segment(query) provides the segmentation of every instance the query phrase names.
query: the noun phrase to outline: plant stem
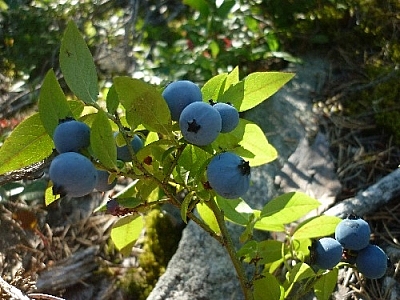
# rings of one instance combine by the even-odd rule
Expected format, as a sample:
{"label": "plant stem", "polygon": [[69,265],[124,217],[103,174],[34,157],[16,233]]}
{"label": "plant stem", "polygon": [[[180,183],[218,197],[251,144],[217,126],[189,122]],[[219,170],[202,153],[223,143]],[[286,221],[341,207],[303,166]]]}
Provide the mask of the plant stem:
{"label": "plant stem", "polygon": [[210,201],[206,202],[211,210],[212,210],[216,218],[218,224],[221,231],[222,238],[224,242],[224,244],[236,271],[242,289],[246,300],[254,300],[253,294],[251,289],[251,285],[247,278],[243,265],[236,255],[236,251],[232,240],[224,219],[224,213],[220,209],[213,198]]}

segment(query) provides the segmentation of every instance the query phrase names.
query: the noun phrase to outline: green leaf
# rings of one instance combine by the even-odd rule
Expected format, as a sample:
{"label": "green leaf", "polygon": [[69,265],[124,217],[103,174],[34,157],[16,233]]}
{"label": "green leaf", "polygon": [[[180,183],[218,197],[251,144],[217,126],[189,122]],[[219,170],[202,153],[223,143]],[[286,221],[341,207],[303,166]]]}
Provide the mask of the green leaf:
{"label": "green leaf", "polygon": [[142,124],[146,129],[166,135],[171,135],[172,129],[172,123],[169,109],[160,92],[153,86],[140,80],[127,77],[115,77],[114,82],[115,88],[121,103],[126,109],[126,119],[130,126],[134,129],[139,125]]}
{"label": "green leaf", "polygon": [[236,254],[239,259],[246,259],[247,263],[248,262],[253,259],[258,257],[258,250],[257,252],[258,246],[258,242],[254,240],[250,240],[246,242],[245,243],[239,250],[238,250]]}
{"label": "green leaf", "polygon": [[41,122],[39,113],[36,113],[26,119],[19,124],[5,141],[3,145],[0,149],[0,174],[20,169],[41,161],[52,154],[54,145],[52,140],[46,131]]}
{"label": "green leaf", "polygon": [[244,226],[248,224],[251,218],[254,214],[252,209],[244,200],[240,199],[229,199],[229,200],[219,196],[218,195],[216,199],[219,207],[224,213],[225,218],[234,223],[239,224]]}
{"label": "green leaf", "polygon": [[265,265],[270,264],[274,262],[283,262],[282,252],[284,252],[288,250],[288,246],[281,242],[276,240],[265,240],[259,242],[257,248],[258,256],[260,259],[259,263]]}
{"label": "green leaf", "polygon": [[212,100],[217,101],[220,96],[224,92],[225,84],[228,75],[227,73],[223,73],[218,75],[217,75],[208,80],[201,89],[203,98],[205,101]]}
{"label": "green leaf", "polygon": [[188,208],[193,199],[194,191],[192,191],[185,196],[183,202],[182,200],[181,209],[181,217],[184,222],[187,223],[187,214]]}
{"label": "green leaf", "polygon": [[323,215],[308,219],[298,225],[293,235],[293,238],[296,239],[313,238],[332,235],[335,231],[336,225],[343,219],[333,216]]}
{"label": "green leaf", "polygon": [[277,151],[268,141],[262,129],[256,124],[250,121],[241,118],[237,127],[232,132],[221,134],[218,137],[212,144],[214,149],[229,150],[237,154],[247,161],[248,161],[251,167],[259,166],[271,162],[277,158]]}
{"label": "green leaf", "polygon": [[208,3],[204,0],[184,0],[183,3],[193,8],[194,9],[199,11],[203,18],[207,18],[210,12]]}
{"label": "green leaf", "polygon": [[260,230],[267,231],[284,232],[285,230],[284,224],[282,223],[276,223],[274,219],[270,218],[266,218],[260,219],[261,211],[257,210],[254,210],[254,214],[257,219],[258,217],[258,219],[255,224],[254,228]]}
{"label": "green leaf", "polygon": [[224,86],[223,92],[227,91],[230,87],[238,83],[239,81],[239,68],[237,65],[227,76],[225,81]]}
{"label": "green leaf", "polygon": [[266,218],[271,220],[275,223],[287,224],[296,220],[303,216],[320,205],[319,201],[303,193],[299,192],[290,192],[277,197],[268,202],[263,208],[260,216],[262,219]]}
{"label": "green leaf", "polygon": [[259,220],[255,223],[254,228],[260,230],[264,231],[283,232],[285,231],[284,225],[271,222],[267,222],[272,220],[265,218]]}
{"label": "green leaf", "polygon": [[115,141],[114,136],[110,122],[105,112],[99,109],[92,123],[90,134],[90,144],[93,151],[94,155],[106,168],[113,169],[117,169],[117,153]]}
{"label": "green leaf", "polygon": [[70,107],[62,90],[55,75],[53,70],[49,70],[46,75],[43,82],[40,92],[38,106],[41,121],[47,133],[48,133],[51,138],[55,129],[59,123],[59,121],[68,117],[73,117]]}
{"label": "green leaf", "polygon": [[215,59],[218,55],[219,51],[220,53],[220,48],[218,44],[218,43],[213,40],[210,43],[208,48],[210,49],[212,58],[214,58]]}
{"label": "green leaf", "polygon": [[335,268],[325,273],[318,279],[313,288],[314,288],[314,292],[318,300],[327,300],[331,299],[332,294],[336,286],[338,278],[338,268]]}
{"label": "green leaf", "polygon": [[227,19],[229,13],[236,3],[236,1],[234,0],[224,0],[220,6],[218,7],[217,11],[217,15],[222,19]]}
{"label": "green leaf", "polygon": [[306,279],[316,275],[315,274],[311,267],[308,264],[300,262],[301,263],[296,264],[289,272],[287,275],[287,279],[284,286],[287,286],[285,293],[285,296],[288,296],[290,293],[295,284],[305,279]]}
{"label": "green leaf", "polygon": [[191,145],[187,145],[181,154],[178,160],[178,166],[184,169],[180,171],[188,172],[189,178],[194,179],[194,180],[203,175],[205,170],[207,161],[213,156],[201,148]]}
{"label": "green leaf", "polygon": [[116,111],[119,105],[119,102],[118,95],[115,89],[114,84],[109,90],[107,94],[106,101],[106,105],[107,109],[110,114],[114,114]]}
{"label": "green leaf", "polygon": [[203,220],[215,233],[219,233],[220,231],[220,229],[215,216],[212,210],[204,203],[198,203],[196,207],[199,214]]}
{"label": "green leaf", "polygon": [[72,114],[75,119],[79,119],[79,118],[83,111],[85,107],[83,102],[79,100],[67,100],[69,107],[72,112]]}
{"label": "green leaf", "polygon": [[[158,182],[151,178],[143,178],[137,183],[136,187],[137,191],[137,196],[150,202],[159,199],[159,186]],[[155,194],[156,198],[157,199],[152,199],[153,194],[154,196]]]}
{"label": "green leaf", "polygon": [[55,195],[53,194],[52,187],[53,186],[50,180],[49,184],[51,184],[46,188],[45,193],[45,205],[47,206],[51,204],[53,202],[60,198],[60,196],[59,194]]}
{"label": "green leaf", "polygon": [[276,277],[271,274],[267,273],[263,273],[263,278],[255,280],[254,283],[254,293],[253,291],[254,300],[266,300],[264,299],[273,300],[283,300],[284,298],[284,290],[282,286],[281,286],[276,278]]}
{"label": "green leaf", "polygon": [[67,85],[76,96],[87,104],[96,102],[99,93],[97,72],[91,53],[76,25],[73,21],[70,21],[67,26],[61,44],[59,60],[60,60],[60,67]]}
{"label": "green leaf", "polygon": [[122,218],[117,221],[113,226],[111,230],[111,238],[116,247],[119,251],[123,251],[126,247],[132,247],[133,243],[137,240],[140,235],[144,225],[143,218],[136,215],[130,215]]}
{"label": "green leaf", "polygon": [[218,101],[232,103],[240,112],[248,110],[256,106],[271,96],[275,93],[295,75],[291,73],[275,72],[256,72],[250,74],[243,80],[229,88]]}
{"label": "green leaf", "polygon": [[257,220],[254,216],[254,214],[252,214],[250,218],[250,220],[246,226],[245,229],[239,237],[239,239],[240,243],[244,243],[249,240],[253,238],[254,232],[254,227]]}
{"label": "green leaf", "polygon": [[275,33],[272,32],[268,32],[265,37],[266,40],[270,51],[278,51],[280,47],[279,39],[276,37]]}

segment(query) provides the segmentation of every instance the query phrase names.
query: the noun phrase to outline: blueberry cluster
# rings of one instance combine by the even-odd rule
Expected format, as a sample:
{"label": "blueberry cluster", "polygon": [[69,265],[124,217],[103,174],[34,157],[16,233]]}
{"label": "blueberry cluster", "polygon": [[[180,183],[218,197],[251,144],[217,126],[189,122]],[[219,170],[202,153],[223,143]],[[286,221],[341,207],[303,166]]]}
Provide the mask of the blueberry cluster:
{"label": "blueberry cluster", "polygon": [[365,220],[353,215],[342,220],[336,227],[335,232],[335,238],[328,237],[322,238],[314,242],[311,251],[313,262],[317,266],[324,269],[330,269],[337,265],[342,259],[355,265],[360,272],[367,278],[376,279],[383,277],[386,272],[388,262],[388,258],[385,252],[378,246],[370,244],[370,237],[371,231],[368,224]]}
{"label": "blueberry cluster", "polygon": [[200,88],[192,82],[187,80],[180,80],[171,83],[166,87],[162,94],[169,108],[172,120],[177,121],[183,136],[187,142],[199,146],[205,146],[210,144],[218,137],[219,133],[225,133],[230,132],[235,129],[239,122],[239,113],[235,107],[227,103],[203,102]]}
{"label": "blueberry cluster", "polygon": [[68,118],[69,119],[62,120],[56,128],[53,134],[53,139],[56,149],[59,154],[54,158],[50,165],[49,172],[49,176],[53,184],[53,194],[57,195],[75,197],[81,197],[90,193],[94,190],[105,191],[112,189],[116,185],[116,180],[109,184],[109,173],[104,170],[100,170],[96,169],[92,161],[79,152],[90,145],[90,127],[85,123]]}
{"label": "blueberry cluster", "polygon": [[[216,103],[210,99],[208,102],[203,101],[200,88],[192,82],[187,80],[180,80],[171,83],[166,87],[162,94],[170,110],[172,120],[177,121],[180,129],[185,140],[193,145],[204,146],[211,144],[217,138],[220,133],[227,133],[233,131],[239,123],[239,113],[237,109],[229,103]],[[216,193],[225,198],[232,199],[239,198],[247,192],[250,184],[250,168],[249,163],[245,161],[239,156],[230,152],[224,152],[218,154],[212,158],[207,167],[207,174],[208,184]]]}

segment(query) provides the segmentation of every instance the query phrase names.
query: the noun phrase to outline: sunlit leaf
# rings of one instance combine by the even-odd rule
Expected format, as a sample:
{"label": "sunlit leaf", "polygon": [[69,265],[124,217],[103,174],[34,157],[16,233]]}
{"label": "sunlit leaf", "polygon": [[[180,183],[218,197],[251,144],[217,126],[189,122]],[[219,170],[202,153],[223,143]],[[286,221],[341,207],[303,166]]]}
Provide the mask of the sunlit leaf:
{"label": "sunlit leaf", "polygon": [[0,149],[0,174],[3,174],[7,172],[20,169],[41,161],[52,154],[54,145],[52,140],[46,131],[41,122],[39,113],[36,113],[26,119],[19,124],[5,141],[3,145]]}
{"label": "sunlit leaf", "polygon": [[223,73],[218,75],[217,75],[208,80],[201,89],[204,101],[212,100],[217,101],[217,100],[224,91],[224,90],[226,79],[228,75],[227,73]]}
{"label": "sunlit leaf", "polygon": [[303,193],[299,192],[291,192],[279,196],[273,199],[266,204],[263,208],[260,216],[262,219],[266,218],[273,221],[275,223],[287,224],[296,220],[303,216],[320,205],[320,202],[313,198]]}
{"label": "sunlit leaf", "polygon": [[235,223],[242,225],[247,225],[249,221],[251,216],[253,216],[253,210],[244,200],[240,199],[227,199],[217,196],[217,202],[219,207],[224,213],[224,217]]}
{"label": "sunlit leaf", "polygon": [[251,109],[270,97],[275,93],[295,75],[291,73],[277,72],[255,72],[248,75],[245,79],[234,85],[225,92],[220,99],[221,102],[230,102],[241,112]]}
{"label": "sunlit leaf", "polygon": [[214,232],[219,233],[220,231],[220,229],[215,216],[212,210],[204,203],[198,203],[196,207],[199,214],[203,220]]}
{"label": "sunlit leaf", "polygon": [[219,149],[227,151],[231,151],[237,154],[247,161],[248,161],[251,167],[259,166],[271,162],[277,158],[277,151],[268,141],[262,129],[256,124],[250,121],[241,118],[237,127],[232,132],[220,134],[212,144],[215,149]]}
{"label": "sunlit leaf", "polygon": [[107,168],[116,169],[117,157],[117,153],[115,141],[113,132],[108,118],[104,112],[100,110],[97,113],[95,118],[92,123],[90,135],[90,144],[94,154],[97,159]]}
{"label": "sunlit leaf", "polygon": [[130,215],[122,218],[117,221],[113,226],[111,233],[111,238],[116,247],[120,251],[126,247],[130,246],[137,240],[140,235],[143,228],[144,224],[143,218],[140,216],[134,215]]}
{"label": "sunlit leaf", "polygon": [[224,85],[224,92],[230,88],[232,86],[238,83],[239,81],[239,67],[235,67],[227,76]]}
{"label": "sunlit leaf", "polygon": [[99,93],[97,71],[92,56],[88,47],[79,30],[74,22],[70,21],[67,26],[61,44],[59,59],[60,61],[60,67],[67,85],[76,96],[83,101],[88,104],[96,102]]}
{"label": "sunlit leaf", "polygon": [[45,205],[47,206],[51,204],[53,202],[60,198],[60,194],[54,195],[52,189],[52,184],[51,184],[46,188],[45,193]]}
{"label": "sunlit leaf", "polygon": [[295,239],[314,238],[319,237],[328,236],[333,234],[337,225],[342,219],[334,216],[321,215],[313,218],[308,219],[302,223],[298,225],[293,235],[294,240]]}

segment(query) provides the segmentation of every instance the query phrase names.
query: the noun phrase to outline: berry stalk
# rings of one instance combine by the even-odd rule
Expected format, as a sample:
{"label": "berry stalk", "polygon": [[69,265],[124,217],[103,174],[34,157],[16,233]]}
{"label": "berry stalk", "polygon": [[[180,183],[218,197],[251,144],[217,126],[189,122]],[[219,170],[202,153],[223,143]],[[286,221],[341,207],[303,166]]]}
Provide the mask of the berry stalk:
{"label": "berry stalk", "polygon": [[214,199],[209,200],[211,201],[206,202],[209,207],[213,212],[215,216],[221,232],[223,243],[230,257],[235,269],[238,276],[239,281],[244,294],[245,300],[254,300],[253,294],[251,288],[252,284],[248,280],[243,265],[238,258],[229,232],[225,222],[224,215],[223,211],[220,210]]}

